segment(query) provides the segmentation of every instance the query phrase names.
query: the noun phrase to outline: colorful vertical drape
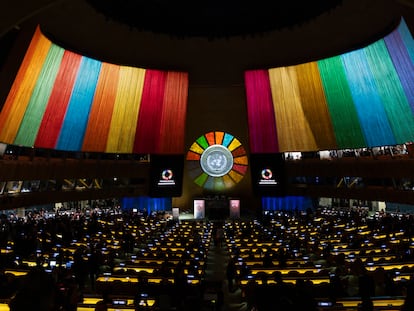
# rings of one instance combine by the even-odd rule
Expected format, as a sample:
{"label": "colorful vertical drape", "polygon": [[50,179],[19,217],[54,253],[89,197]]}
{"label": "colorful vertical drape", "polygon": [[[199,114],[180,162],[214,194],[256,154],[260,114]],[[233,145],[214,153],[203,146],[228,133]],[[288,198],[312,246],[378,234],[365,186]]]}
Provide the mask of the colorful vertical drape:
{"label": "colorful vertical drape", "polygon": [[34,147],[76,151],[86,151],[126,153],[183,154],[188,86],[188,74],[184,72],[153,70],[105,63],[68,51],[53,43],[43,35],[38,26],[1,112],[0,117],[0,141],[6,143]]}
{"label": "colorful vertical drape", "polygon": [[252,153],[262,153],[292,151],[315,151],[319,150],[367,147],[399,144],[414,140],[414,41],[403,19],[398,28],[382,39],[366,47],[341,55],[305,64],[276,68],[245,71],[245,77],[250,145]]}

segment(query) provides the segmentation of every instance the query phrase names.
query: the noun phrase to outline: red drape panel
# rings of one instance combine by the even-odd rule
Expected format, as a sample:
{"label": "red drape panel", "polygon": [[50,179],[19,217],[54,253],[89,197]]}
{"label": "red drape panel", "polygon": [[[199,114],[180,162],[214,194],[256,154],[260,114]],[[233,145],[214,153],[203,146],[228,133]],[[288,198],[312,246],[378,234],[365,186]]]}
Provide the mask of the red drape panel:
{"label": "red drape panel", "polygon": [[52,92],[49,99],[35,142],[35,147],[48,148],[54,148],[56,145],[69,101],[72,93],[73,88],[77,75],[82,56],[65,50],[62,60],[54,85]]}
{"label": "red drape panel", "polygon": [[98,81],[96,90],[89,117],[88,125],[86,129],[82,150],[87,151],[92,151],[101,152],[106,149],[107,141],[109,133],[114,105],[118,90],[119,72],[120,66],[106,63],[102,63],[99,80]]}
{"label": "red drape panel", "polygon": [[172,72],[168,72],[165,88],[164,102],[160,127],[160,132],[158,148],[159,153],[166,154],[184,154],[184,137],[187,106],[188,90],[188,74],[181,72]]}
{"label": "red drape panel", "polygon": [[[142,96],[138,119],[133,151],[136,153],[157,153],[158,139],[160,132],[160,127],[165,87],[167,73],[163,71],[153,70],[146,70]],[[174,135],[171,132],[170,135]]]}
{"label": "red drape panel", "polygon": [[272,97],[268,72],[267,70],[256,70],[245,72],[245,78],[247,102],[248,118],[250,141],[250,148],[252,153],[276,153],[279,151]]}

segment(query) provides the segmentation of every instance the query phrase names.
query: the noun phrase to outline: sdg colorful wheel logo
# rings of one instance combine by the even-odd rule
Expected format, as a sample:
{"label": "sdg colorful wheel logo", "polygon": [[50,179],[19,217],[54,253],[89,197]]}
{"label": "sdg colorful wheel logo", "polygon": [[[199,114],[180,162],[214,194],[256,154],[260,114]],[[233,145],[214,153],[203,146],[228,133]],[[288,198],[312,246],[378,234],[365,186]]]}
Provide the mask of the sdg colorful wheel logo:
{"label": "sdg colorful wheel logo", "polygon": [[161,176],[162,180],[172,180],[173,176],[173,174],[172,170],[168,169],[162,171]]}
{"label": "sdg colorful wheel logo", "polygon": [[261,175],[262,179],[266,180],[270,180],[271,179],[273,175],[271,170],[267,168],[266,168],[262,170]]}
{"label": "sdg colorful wheel logo", "polygon": [[191,145],[186,158],[188,165],[190,176],[196,184],[205,189],[219,191],[229,189],[242,180],[248,168],[248,159],[244,148],[239,140],[232,135],[224,132],[217,131],[210,132],[200,137]]}

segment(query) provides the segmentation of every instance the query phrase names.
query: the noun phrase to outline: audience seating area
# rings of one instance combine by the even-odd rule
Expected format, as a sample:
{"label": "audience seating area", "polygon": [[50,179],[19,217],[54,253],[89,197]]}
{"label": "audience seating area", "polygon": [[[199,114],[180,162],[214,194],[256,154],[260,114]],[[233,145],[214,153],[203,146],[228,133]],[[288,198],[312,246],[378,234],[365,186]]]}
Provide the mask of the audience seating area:
{"label": "audience seating area", "polygon": [[[225,228],[226,242],[235,268],[237,281],[243,292],[243,297],[252,304],[259,303],[263,310],[276,299],[294,300],[299,290],[303,299],[312,299],[314,306],[320,309],[357,310],[362,298],[369,298],[373,303],[375,310],[400,310],[407,287],[411,285],[414,268],[414,252],[413,219],[411,215],[379,215],[375,217],[359,214],[358,211],[340,212],[329,210],[321,210],[312,215],[294,215],[281,212],[258,220],[231,222],[226,223]],[[287,289],[288,294],[281,295]]]}
{"label": "audience seating area", "polygon": [[[25,306],[54,297],[54,302],[64,310],[204,310],[206,272],[209,268],[207,257],[211,248],[223,247],[228,255],[227,271],[234,271],[232,275],[223,271],[224,283],[234,279],[232,292],[240,290],[240,310],[273,310],[276,303],[281,311],[299,307],[303,310],[389,310],[414,310],[405,308],[410,302],[414,271],[414,231],[412,215],[377,214],[372,217],[354,210],[344,211],[321,209],[306,212],[268,214],[259,219],[234,219],[217,222],[190,219],[178,221],[165,213],[146,215],[139,213],[126,213],[116,209],[81,212],[45,217],[40,213],[24,218],[0,217],[0,310],[9,310],[8,305]],[[224,232],[224,244],[220,246],[212,242],[218,228]],[[39,292],[35,299],[28,291]]]}

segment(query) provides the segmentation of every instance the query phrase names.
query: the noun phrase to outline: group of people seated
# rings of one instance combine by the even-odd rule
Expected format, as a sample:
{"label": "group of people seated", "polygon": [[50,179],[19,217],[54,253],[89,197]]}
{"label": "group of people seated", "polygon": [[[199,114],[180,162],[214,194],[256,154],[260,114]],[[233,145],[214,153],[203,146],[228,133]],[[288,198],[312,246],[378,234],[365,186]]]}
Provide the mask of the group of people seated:
{"label": "group of people seated", "polygon": [[[316,308],[316,299],[327,298],[331,302],[350,297],[368,298],[382,296],[399,297],[404,296],[414,274],[414,248],[413,215],[393,215],[385,213],[373,217],[365,213],[358,213],[355,209],[345,213],[321,209],[307,213],[295,213],[279,212],[259,220],[228,222],[225,227],[226,239],[234,267],[236,283],[240,285],[249,304],[260,305],[259,310],[267,310],[265,301],[271,304],[266,297],[273,300],[288,289],[288,293],[282,299],[289,309],[295,304],[309,302],[309,307]],[[294,299],[299,292],[303,299]]]}
{"label": "group of people seated", "polygon": [[0,298],[8,302],[11,311],[28,310],[28,305],[39,305],[39,310],[75,310],[90,293],[102,298],[96,308],[104,308],[112,304],[111,296],[127,295],[132,298],[132,307],[136,309],[160,308],[161,303],[179,311],[188,308],[201,307],[207,258],[210,243],[222,235],[223,241],[212,245],[227,248],[229,257],[227,271],[223,273],[223,279],[227,279],[230,293],[241,288],[241,301],[248,309],[269,310],[277,303],[280,311],[297,307],[308,310],[318,310],[317,300],[325,299],[334,304],[342,299],[359,297],[364,311],[372,310],[372,299],[379,296],[408,297],[414,271],[414,219],[412,215],[392,215],[385,213],[372,217],[365,213],[320,209],[304,212],[279,212],[253,220],[234,219],[213,223],[206,220],[176,221],[162,213],[147,215],[110,209],[80,213],[66,213],[52,217],[42,217],[41,213],[22,219],[3,215],[0,219]]}
{"label": "group of people seated", "polygon": [[[191,295],[196,295],[196,291],[201,284],[200,280],[203,276],[211,233],[210,225],[200,221],[181,223],[167,216],[165,212],[146,214],[111,208],[107,210],[90,210],[86,213],[80,212],[58,214],[53,217],[42,217],[42,211],[22,218],[3,215],[0,219],[0,249],[2,250],[0,258],[0,299],[12,299],[10,303],[11,311],[19,310],[21,293],[26,292],[24,288],[27,281],[34,285],[37,281],[54,283],[55,293],[53,301],[62,310],[76,310],[76,306],[83,301],[84,295],[93,294],[105,297],[129,294],[136,297],[137,307],[147,307],[147,301],[157,301],[159,296],[175,298],[174,303],[179,303],[179,296],[183,299]],[[116,291],[125,287],[118,287],[120,283],[128,287],[128,291]],[[30,301],[31,297],[23,300]]]}

